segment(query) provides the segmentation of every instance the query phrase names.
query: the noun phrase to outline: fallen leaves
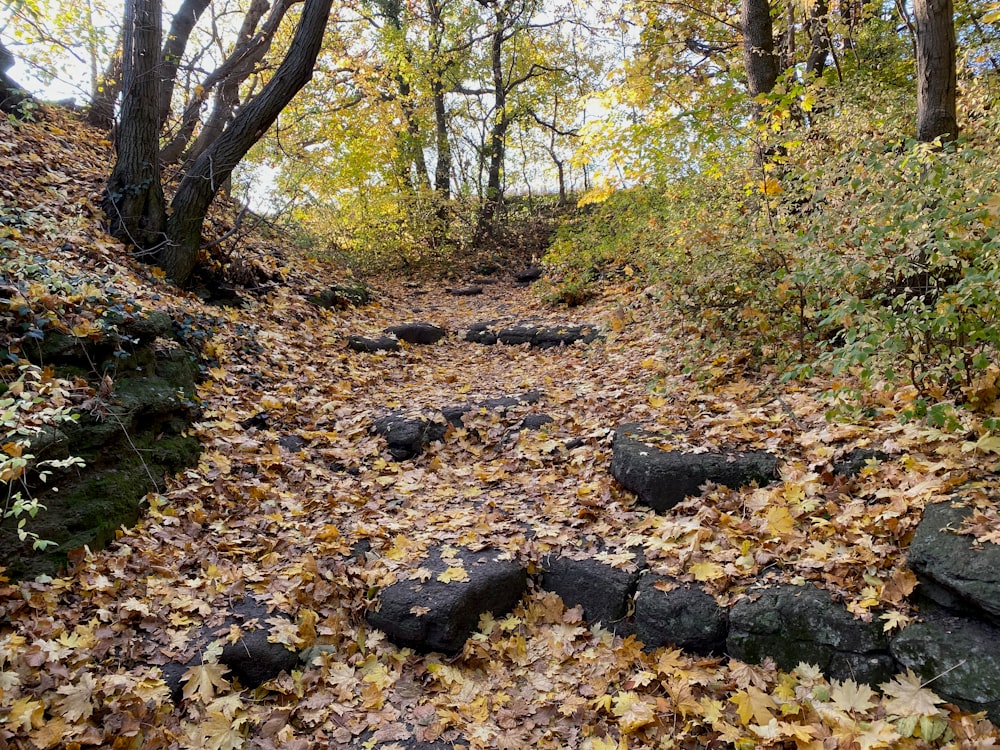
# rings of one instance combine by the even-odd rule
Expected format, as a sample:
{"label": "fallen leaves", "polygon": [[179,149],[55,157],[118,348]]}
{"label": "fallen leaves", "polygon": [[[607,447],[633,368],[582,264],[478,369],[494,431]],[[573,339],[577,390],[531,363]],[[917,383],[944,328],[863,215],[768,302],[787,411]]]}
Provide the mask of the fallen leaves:
{"label": "fallen leaves", "polygon": [[[808,579],[841,595],[860,616],[878,617],[889,632],[904,626],[915,581],[901,555],[926,499],[948,493],[992,443],[965,452],[956,437],[900,425],[888,411],[864,424],[827,423],[815,384],[777,386],[770,373],[743,373],[735,357],[710,363],[704,374],[677,372],[663,341],[685,347],[688,335],[649,303],[620,307],[633,288],[612,289],[592,305],[606,309],[613,334],[606,342],[545,352],[467,344],[453,337],[432,348],[370,358],[346,354],[341,343],[348,332],[376,332],[410,314],[409,291],[389,279],[380,305],[322,312],[305,303],[303,290],[329,276],[331,270],[295,254],[287,286],[249,302],[247,311],[215,311],[165,285],[89,225],[82,230],[83,254],[59,254],[61,194],[75,211],[98,194],[106,165],[90,150],[89,191],[16,161],[25,199],[50,214],[18,230],[24,243],[89,279],[88,295],[105,295],[110,285],[145,304],[214,321],[205,331],[206,379],[199,388],[203,417],[195,429],[206,449],[198,465],[173,478],[139,523],[104,552],[84,552],[69,577],[0,588],[0,744],[238,748],[251,737],[263,747],[347,746],[361,742],[458,741],[477,747],[614,749],[653,747],[911,747],[996,738],[996,730],[947,706],[913,675],[903,675],[873,691],[849,681],[831,684],[807,664],[787,673],[663,649],[647,654],[636,641],[583,623],[553,595],[535,592],[504,618],[487,618],[454,661],[395,647],[363,623],[381,588],[401,579],[457,584],[469,577],[456,549],[493,547],[538,569],[549,553],[590,557],[629,571],[642,559],[681,586],[697,582],[729,604],[752,582]],[[611,429],[632,420],[668,435],[672,449],[706,452],[730,446],[770,449],[783,459],[782,479],[767,487],[737,491],[714,486],[661,517],[637,506],[608,476]],[[160,667],[194,658],[193,633],[206,624],[219,629],[216,647],[239,638],[240,628],[222,624],[228,600],[255,594],[286,615],[265,618],[276,639],[304,650],[306,664],[253,692],[239,691],[226,669],[208,657],[184,671],[181,705],[171,705]],[[546,394],[540,405],[513,407],[509,415],[478,411],[413,463],[393,462],[368,427],[382,408],[437,409],[534,389]],[[501,285],[475,299],[428,295],[434,315],[453,332],[476,320],[556,319],[527,290]],[[28,285],[15,302],[50,312],[66,309],[67,330],[88,336],[97,318],[84,316],[86,296]],[[836,476],[835,459],[861,443],[882,447],[891,458],[872,462],[855,477]],[[28,124],[15,135],[1,122],[5,140],[34,139],[29,148],[44,153],[44,130]],[[984,504],[973,518],[971,532],[987,540],[997,521]],[[523,415],[544,411],[555,420],[536,433],[518,428]],[[427,558],[444,544],[443,565]],[[280,443],[291,436],[302,440],[292,451]]]}

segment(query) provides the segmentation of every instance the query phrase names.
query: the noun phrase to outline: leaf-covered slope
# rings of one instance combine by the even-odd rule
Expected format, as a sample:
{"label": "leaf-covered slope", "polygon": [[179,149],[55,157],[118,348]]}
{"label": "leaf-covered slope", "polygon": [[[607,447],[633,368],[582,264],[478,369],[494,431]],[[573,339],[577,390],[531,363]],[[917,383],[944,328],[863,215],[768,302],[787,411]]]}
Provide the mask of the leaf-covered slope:
{"label": "leaf-covered slope", "polygon": [[[375,305],[323,311],[306,300],[336,273],[282,250],[286,282],[242,309],[206,308],[197,298],[172,290],[101,235],[95,205],[106,162],[99,148],[51,132],[52,123],[2,129],[6,157],[20,168],[17,182],[3,178],[5,205],[40,218],[16,230],[18,252],[35,253],[60,274],[102,288],[100,302],[85,295],[26,285],[26,306],[45,311],[42,292],[52,295],[55,317],[94,315],[110,294],[168,310],[197,331],[209,362],[200,389],[203,417],[196,434],[206,448],[197,467],[171,479],[169,492],[149,498],[149,513],[107,550],[85,554],[64,579],[0,586],[0,740],[16,747],[361,747],[362,738],[399,746],[436,739],[476,748],[798,747],[925,747],[955,741],[997,739],[990,724],[941,705],[912,675],[899,677],[880,695],[852,682],[830,684],[807,664],[789,674],[764,666],[692,657],[667,648],[645,653],[636,641],[584,626],[554,595],[535,590],[510,615],[484,619],[459,657],[399,650],[364,622],[381,589],[420,570],[432,546],[495,547],[536,567],[549,554],[600,556],[618,566],[634,566],[640,552],[654,571],[702,583],[723,602],[734,602],[753,582],[812,581],[842,597],[859,617],[882,618],[890,631],[912,616],[904,597],[912,585],[901,556],[926,502],[975,476],[977,461],[959,439],[896,422],[895,412],[909,395],[888,392],[865,424],[829,424],[814,393],[823,384],[779,385],[769,373],[744,372],[739,361],[707,361],[698,373],[677,370],[678,352],[695,343],[698,331],[664,317],[653,296],[633,285],[616,287],[575,314],[606,326],[603,339],[590,344],[543,351],[463,342],[457,334],[433,346],[365,356],[345,347],[348,334],[377,334],[389,324],[426,319],[455,333],[478,321],[567,323],[565,312],[542,306],[531,289],[500,282],[476,297],[455,297],[430,284],[418,289],[387,279]],[[710,487],[705,495],[657,516],[616,485],[609,473],[612,429],[635,421],[664,435],[663,445],[701,451],[730,446],[774,451],[782,461],[780,481],[759,490]],[[207,623],[224,639],[234,635],[222,625],[229,603],[249,594],[291,618],[270,620],[279,639],[310,654],[311,663],[250,692],[210,661],[188,673],[186,699],[175,707],[168,697],[161,666],[196,655],[191,650],[198,629]],[[507,413],[477,409],[413,462],[392,462],[370,424],[385,411],[435,409],[538,389],[542,400]],[[849,481],[834,477],[831,462],[858,446],[878,448],[891,456]],[[519,416],[543,411],[555,420],[539,432],[518,431]],[[50,175],[60,152],[73,177],[54,184]]]}

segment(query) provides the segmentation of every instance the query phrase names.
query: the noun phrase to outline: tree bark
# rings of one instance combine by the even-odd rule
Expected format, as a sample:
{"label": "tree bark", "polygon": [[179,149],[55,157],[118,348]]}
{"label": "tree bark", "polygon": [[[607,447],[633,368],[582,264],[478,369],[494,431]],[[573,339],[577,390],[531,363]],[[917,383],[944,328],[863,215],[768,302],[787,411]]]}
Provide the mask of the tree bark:
{"label": "tree bark", "polygon": [[18,84],[8,77],[7,72],[14,64],[15,60],[12,54],[0,42],[0,111],[10,114],[15,114],[19,105],[30,97]]}
{"label": "tree bark", "polygon": [[[743,54],[750,96],[754,98],[763,93],[768,93],[773,89],[778,77],[778,59],[774,51],[773,28],[769,0],[742,0],[741,9],[741,23],[744,37]],[[759,114],[759,106],[755,106],[755,114]]]}
{"label": "tree bark", "polygon": [[510,122],[507,106],[508,89],[504,71],[503,46],[508,30],[507,26],[510,15],[510,0],[504,0],[494,6],[494,28],[490,37],[491,49],[490,58],[491,62],[493,106],[492,126],[489,131],[485,148],[488,161],[486,190],[477,225],[477,237],[482,238],[492,231],[494,222],[503,199],[502,173],[506,150],[506,137]]}
{"label": "tree bark", "polygon": [[95,81],[90,103],[87,113],[87,123],[94,127],[109,132],[113,128],[116,102],[122,90],[122,49],[123,39],[120,35],[111,58],[99,79]]}
{"label": "tree bark", "polygon": [[810,39],[810,52],[807,59],[806,70],[807,76],[821,76],[824,71],[829,53],[831,43],[828,22],[828,0],[815,0],[810,9],[808,20],[808,24]]}
{"label": "tree bark", "polygon": [[153,248],[162,243],[165,220],[165,202],[161,184],[158,154],[158,128],[157,109],[159,78],[157,70],[161,36],[161,0],[126,0],[123,33],[122,79],[124,95],[121,107],[120,123],[116,133],[116,163],[102,199],[103,208],[108,219],[110,233],[118,239],[141,249]]}
{"label": "tree bark", "polygon": [[[185,158],[189,161],[195,160],[222,131],[238,101],[239,86],[252,74],[256,66],[268,51],[278,28],[287,11],[297,0],[278,0],[260,31],[255,32],[268,7],[266,0],[254,0],[246,14],[233,51],[221,65],[204,79],[199,92],[185,107],[178,130],[161,150],[160,159],[163,164],[174,164]],[[214,90],[225,89],[226,93],[218,95],[205,127],[211,133],[202,135],[188,148],[201,117],[202,108]]]}
{"label": "tree bark", "polygon": [[916,40],[917,86],[917,138],[922,141],[931,141],[937,138],[955,139],[958,133],[956,106],[956,43],[953,0],[914,0],[914,9]]}
{"label": "tree bark", "polygon": [[159,264],[176,283],[185,284],[195,265],[200,245],[201,228],[208,209],[217,193],[252,146],[262,137],[296,93],[311,79],[315,62],[321,48],[332,0],[306,0],[300,20],[286,56],[273,77],[258,95],[241,108],[230,125],[208,149],[201,154],[184,176],[171,204],[171,214],[167,226],[168,242],[159,248],[157,258]]}
{"label": "tree bark", "polygon": [[160,88],[158,104],[158,114],[160,129],[162,130],[170,114],[170,107],[179,64],[191,34],[198,20],[212,0],[185,0],[174,16],[161,52],[160,81]]}
{"label": "tree bark", "polygon": [[441,5],[437,0],[427,0],[427,6],[431,22],[430,49],[432,58],[438,67],[431,81],[431,88],[435,120],[435,144],[437,155],[434,178],[434,189],[442,200],[450,199],[450,186],[452,163],[448,125],[448,118],[444,77],[448,64],[447,60],[441,60],[444,35],[444,24]]}

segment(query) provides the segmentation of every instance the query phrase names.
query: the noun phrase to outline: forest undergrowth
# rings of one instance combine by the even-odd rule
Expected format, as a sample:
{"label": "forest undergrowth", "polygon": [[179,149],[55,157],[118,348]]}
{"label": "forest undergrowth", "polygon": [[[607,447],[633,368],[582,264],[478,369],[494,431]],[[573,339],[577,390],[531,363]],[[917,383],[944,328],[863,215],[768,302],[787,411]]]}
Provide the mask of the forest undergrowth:
{"label": "forest undergrowth", "polygon": [[[868,389],[861,407],[831,415],[830,393],[862,390],[858,373],[813,371],[796,380],[751,349],[705,347],[706,319],[686,317],[663,301],[678,292],[665,276],[650,282],[639,265],[624,265],[590,288],[585,304],[570,308],[549,305],[540,290],[514,285],[503,272],[476,297],[449,296],[444,283],[380,277],[373,305],[320,310],[307,297],[343,278],[343,272],[259,231],[213,250],[216,265],[245,266],[271,281],[241,307],[214,307],[173,286],[102,233],[97,202],[109,165],[108,144],[54,110],[35,123],[0,123],[0,228],[4,346],[16,355],[19,340],[55,329],[88,338],[114,313],[168,310],[202,358],[201,417],[194,430],[205,449],[197,466],[171,478],[166,493],[148,496],[143,518],[105,550],[79,550],[61,577],[0,584],[0,747],[395,748],[417,739],[477,748],[779,748],[990,747],[1000,738],[993,724],[941,701],[921,678],[905,673],[878,688],[826,679],[810,664],[789,671],[667,650],[650,651],[599,626],[589,627],[556,596],[535,590],[510,614],[484,619],[454,659],[395,647],[364,621],[381,588],[416,574],[431,547],[496,548],[539,568],[546,555],[590,556],[629,569],[640,551],[653,571],[700,584],[728,605],[759,583],[812,582],[830,591],[859,618],[878,621],[890,633],[919,615],[906,600],[916,583],[904,556],[924,505],[978,481],[974,536],[994,542],[997,524],[988,483],[996,457],[981,415],[954,410],[955,426],[901,418],[923,398],[920,382]],[[661,432],[672,447],[703,451],[726,447],[769,449],[781,459],[780,480],[762,489],[713,488],[662,517],[637,504],[609,475],[612,432],[627,421]],[[323,645],[309,663],[253,690],[243,689],[211,658],[188,671],[181,704],[172,703],[160,667],[188,655],[193,635],[231,600],[249,594],[273,610],[279,639],[298,650]],[[437,408],[530,391],[544,394],[527,412],[543,411],[555,420],[540,432],[518,431],[496,413],[478,412],[412,462],[391,461],[370,423],[387,410]],[[33,371],[15,357],[4,365],[5,398],[16,407],[4,417],[5,468],[16,478],[17,439],[95,395],[46,371]],[[466,343],[457,333],[474,322],[598,322],[603,340],[549,351]],[[440,344],[373,356],[349,352],[345,338],[421,319],[452,331]],[[859,445],[887,454],[848,484],[831,481],[832,462]],[[208,237],[231,230],[233,216],[222,206],[212,214]],[[290,434],[305,441],[295,452],[278,446]]]}

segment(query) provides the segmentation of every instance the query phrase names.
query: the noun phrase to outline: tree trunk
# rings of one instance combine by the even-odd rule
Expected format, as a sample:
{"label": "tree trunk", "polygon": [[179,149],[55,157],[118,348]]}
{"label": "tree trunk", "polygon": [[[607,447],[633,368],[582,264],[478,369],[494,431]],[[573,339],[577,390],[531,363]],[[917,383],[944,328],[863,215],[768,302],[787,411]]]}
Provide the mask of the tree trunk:
{"label": "tree trunk", "polygon": [[141,249],[154,248],[162,243],[165,220],[165,203],[161,184],[158,154],[158,127],[157,110],[159,79],[157,70],[161,36],[161,0],[126,0],[123,31],[122,82],[125,95],[122,100],[120,123],[116,133],[116,163],[102,199],[102,205],[109,222],[109,232],[118,239]]}
{"label": "tree trunk", "polygon": [[822,76],[830,49],[830,36],[828,22],[828,0],[815,0],[810,9],[808,24],[810,39],[810,52],[807,60],[806,69],[807,76]]}
{"label": "tree trunk", "polygon": [[87,115],[88,124],[109,133],[113,127],[116,102],[122,90],[122,39],[120,35],[114,52],[100,78],[95,82]]}
{"label": "tree trunk", "polygon": [[434,188],[441,200],[446,202],[450,197],[450,186],[452,163],[448,125],[448,117],[445,93],[445,82],[444,78],[448,65],[448,60],[441,61],[441,57],[444,35],[444,22],[441,5],[437,0],[427,0],[427,6],[432,27],[429,48],[432,57],[438,67],[430,83],[435,117],[435,146],[437,154],[434,178]]}
{"label": "tree trunk", "polygon": [[956,42],[953,4],[952,0],[914,0],[917,72],[917,138],[922,141],[931,141],[939,137],[953,139],[958,135],[956,107]]}
{"label": "tree trunk", "polygon": [[30,97],[17,83],[7,76],[7,71],[14,65],[15,59],[0,41],[0,111],[10,114],[15,114],[19,105]]}
{"label": "tree trunk", "polygon": [[171,204],[171,214],[167,226],[168,241],[158,251],[158,263],[176,283],[183,284],[187,281],[195,265],[200,246],[201,228],[209,206],[217,193],[252,146],[263,136],[296,93],[311,79],[315,62],[321,48],[332,0],[306,0],[300,20],[286,56],[273,77],[259,94],[242,107],[229,127],[195,162],[184,176]]}
{"label": "tree trunk", "polygon": [[[238,88],[253,72],[257,64],[269,50],[275,33],[289,7],[299,0],[280,0],[275,5],[260,31],[255,33],[257,26],[269,8],[266,0],[254,0],[246,13],[232,53],[221,65],[204,79],[199,92],[185,107],[178,130],[159,153],[162,164],[175,164],[185,157],[191,162],[203,152],[226,124],[235,106],[230,100],[238,98]],[[211,138],[199,136],[200,142],[188,147],[201,117],[202,107],[216,88],[221,89],[228,85],[237,94],[217,95],[215,105],[206,126],[214,129]]]}
{"label": "tree trunk", "polygon": [[158,105],[158,116],[161,132],[169,116],[171,101],[179,64],[187,45],[189,37],[202,14],[212,0],[185,0],[174,16],[161,53],[160,86]]}
{"label": "tree trunk", "polygon": [[487,182],[483,205],[481,209],[476,233],[479,238],[490,234],[503,197],[502,173],[506,148],[506,134],[510,123],[507,110],[507,94],[502,53],[508,15],[508,6],[505,2],[494,9],[495,25],[491,38],[491,63],[494,104],[493,123],[489,131],[486,147],[488,158]]}
{"label": "tree trunk", "polygon": [[[743,54],[750,96],[754,98],[763,93],[768,93],[773,89],[778,77],[778,59],[774,52],[773,27],[768,0],[742,0],[741,13],[741,21],[744,37]],[[759,114],[759,105],[755,107],[755,114]]]}
{"label": "tree trunk", "polygon": [[432,87],[435,116],[435,140],[437,155],[434,186],[435,190],[442,200],[448,200],[450,196],[450,184],[452,164],[446,104],[443,82],[439,79],[435,79],[432,83]]}

